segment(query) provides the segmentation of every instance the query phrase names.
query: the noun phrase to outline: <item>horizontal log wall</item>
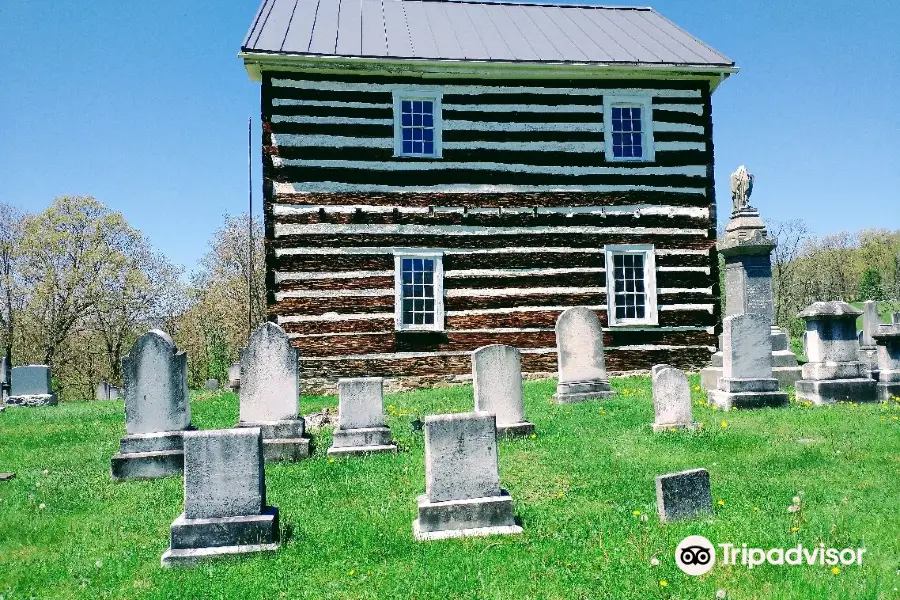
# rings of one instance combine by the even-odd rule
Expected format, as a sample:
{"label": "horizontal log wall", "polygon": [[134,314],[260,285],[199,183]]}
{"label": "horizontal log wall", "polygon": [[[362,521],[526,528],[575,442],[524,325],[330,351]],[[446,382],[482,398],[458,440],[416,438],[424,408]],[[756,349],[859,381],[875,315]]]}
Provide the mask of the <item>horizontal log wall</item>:
{"label": "horizontal log wall", "polygon": [[[493,80],[290,72],[264,73],[262,93],[263,155],[269,311],[300,351],[305,376],[414,375],[464,374],[471,371],[469,352],[483,345],[502,342],[523,350],[523,370],[535,372],[556,370],[554,322],[565,308],[582,305],[595,309],[603,325],[609,370],[645,369],[662,362],[690,368],[705,364],[716,341],[718,314],[710,100],[705,82],[663,80]],[[652,244],[656,250],[658,326],[608,327],[604,246],[611,244]],[[394,326],[394,249],[399,248],[443,249],[445,332],[397,332]],[[393,89],[442,89],[443,151],[440,159],[393,157]],[[607,163],[604,150],[603,101],[610,95],[651,95],[655,151],[654,162]]]}

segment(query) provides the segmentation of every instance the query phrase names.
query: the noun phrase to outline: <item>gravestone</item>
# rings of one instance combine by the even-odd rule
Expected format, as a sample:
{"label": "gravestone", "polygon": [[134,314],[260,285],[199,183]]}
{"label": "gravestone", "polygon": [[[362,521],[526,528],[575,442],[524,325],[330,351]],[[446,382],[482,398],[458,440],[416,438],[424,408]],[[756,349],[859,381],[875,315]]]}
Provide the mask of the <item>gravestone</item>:
{"label": "gravestone", "polygon": [[753,314],[742,314],[726,317],[723,322],[723,376],[718,379],[717,389],[708,391],[709,403],[723,409],[773,407],[788,405],[788,394],[778,391],[778,380],[773,377],[769,319],[765,315]]}
{"label": "gravestone", "polygon": [[892,324],[900,324],[900,312],[895,312],[893,313],[892,314]]}
{"label": "gravestone", "polygon": [[219,381],[213,378],[209,378],[204,383],[204,390],[209,391],[215,391],[219,389]]}
{"label": "gravestone", "polygon": [[179,352],[171,338],[161,330],[152,330],[139,338],[122,361],[125,397],[126,435],[120,440],[120,451],[110,459],[112,480],[157,478],[181,472],[183,468],[183,432],[192,428],[187,381],[187,358],[185,352]]}
{"label": "gravestone", "polygon": [[[801,377],[801,371],[796,357],[790,349],[788,334],[774,324],[774,308],[772,285],[771,253],[776,246],[775,241],[770,238],[758,210],[749,204],[754,178],[742,165],[731,177],[733,208],[724,236],[718,245],[718,250],[725,261],[725,282],[724,291],[726,303],[724,317],[742,314],[762,314],[769,321],[773,374],[781,387],[790,387]],[[723,344],[720,337],[719,351],[713,355],[710,366],[701,370],[701,387],[706,390],[715,390],[723,373]]]}
{"label": "gravestone", "polygon": [[5,356],[0,359],[0,407],[4,406],[7,398],[9,395],[11,379],[10,368],[8,359]]}
{"label": "gravestone", "polygon": [[865,301],[864,303],[862,316],[863,322],[862,330],[858,333],[859,348],[858,359],[869,367],[872,378],[877,381],[879,380],[879,371],[878,350],[876,341],[874,337],[878,329],[880,322],[876,301]]}
{"label": "gravestone", "polygon": [[602,327],[595,312],[585,307],[573,307],[562,312],[556,322],[556,333],[558,368],[558,384],[554,399],[559,403],[569,403],[600,398],[605,398],[615,395],[609,383],[605,365]]}
{"label": "gravestone", "polygon": [[163,555],[161,561],[164,567],[176,565],[190,566],[203,559],[263,551],[276,551],[279,546],[278,507],[266,505],[266,494],[261,431],[257,428],[189,432],[184,435],[184,511],[172,524],[170,530],[170,547]]}
{"label": "gravestone", "polygon": [[667,368],[672,368],[671,365],[665,364],[654,365],[651,369],[651,380],[653,380],[660,371]]}
{"label": "gravestone", "polygon": [[247,347],[240,352],[241,375],[239,427],[259,427],[262,432],[265,461],[296,461],[309,456],[309,439],[304,437],[305,421],[299,414],[300,384],[298,374],[298,351],[291,346],[289,338],[282,328],[271,322],[266,322],[255,329],[251,335]]}
{"label": "gravestone", "polygon": [[13,367],[10,372],[10,392],[5,401],[5,405],[10,407],[15,406],[26,407],[49,406],[57,404],[57,395],[52,391],[51,382],[51,371],[49,366],[41,365],[29,365],[25,366]]}
{"label": "gravestone", "polygon": [[525,420],[521,367],[521,354],[517,348],[505,345],[495,344],[479,348],[472,353],[472,365],[475,411],[493,413],[496,417],[497,432],[501,435],[516,436],[532,434],[535,428],[533,424]]}
{"label": "gravestone", "polygon": [[237,393],[240,389],[240,361],[231,365],[228,369],[227,375],[228,379],[228,386],[231,391]]}
{"label": "gravestone", "polygon": [[713,507],[708,470],[700,468],[655,477],[658,513],[661,521],[665,522],[709,516],[713,515]]}
{"label": "gravestone", "polygon": [[663,365],[653,366],[652,389],[655,417],[655,421],[652,425],[653,432],[659,432],[677,429],[684,429],[695,430],[697,426],[692,417],[691,397],[690,386],[686,376],[680,370]]}
{"label": "gravestone", "polygon": [[811,402],[817,405],[832,404],[842,400],[859,402],[874,401],[877,383],[871,378],[871,371],[868,364],[859,361],[859,346],[856,328],[856,318],[863,313],[844,302],[815,302],[797,315],[806,321],[807,364],[803,365],[803,378],[796,383],[796,396],[798,400]]}
{"label": "gravestone", "polygon": [[414,538],[423,541],[458,537],[521,533],[523,529],[515,524],[512,500],[508,492],[500,487],[498,465],[496,422],[493,413],[467,413],[429,416],[425,418],[425,447],[426,493],[418,498],[418,519],[413,522]]}
{"label": "gravestone", "polygon": [[[879,326],[873,337],[877,344],[877,350],[879,370],[879,380],[876,386],[876,399],[884,401],[889,400],[893,397],[900,397],[900,320],[896,320],[893,324]],[[900,315],[896,312],[895,316]]]}
{"label": "gravestone", "polygon": [[336,456],[396,451],[396,445],[392,443],[391,432],[385,425],[383,406],[383,378],[343,378],[338,380],[339,411],[337,427],[333,431],[332,445],[326,453],[331,456]]}
{"label": "gravestone", "polygon": [[107,382],[99,382],[95,390],[95,399],[101,401],[114,400],[123,398],[123,394],[121,389]]}

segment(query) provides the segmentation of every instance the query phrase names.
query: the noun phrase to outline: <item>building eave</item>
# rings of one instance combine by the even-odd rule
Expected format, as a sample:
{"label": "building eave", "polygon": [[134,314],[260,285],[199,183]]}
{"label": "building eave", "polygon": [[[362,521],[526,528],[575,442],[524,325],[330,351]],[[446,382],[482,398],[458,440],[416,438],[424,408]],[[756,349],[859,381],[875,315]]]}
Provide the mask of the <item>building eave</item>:
{"label": "building eave", "polygon": [[709,81],[711,94],[728,77],[738,72],[739,68],[732,64],[698,65],[694,64],[546,62],[461,60],[451,59],[407,59],[384,57],[356,57],[257,52],[244,49],[238,55],[244,62],[245,68],[253,81],[261,81],[263,71],[269,70],[292,71],[308,70],[357,73],[379,71],[385,73],[414,73],[424,77],[482,76],[503,77],[571,78],[606,77],[668,79],[704,79]]}

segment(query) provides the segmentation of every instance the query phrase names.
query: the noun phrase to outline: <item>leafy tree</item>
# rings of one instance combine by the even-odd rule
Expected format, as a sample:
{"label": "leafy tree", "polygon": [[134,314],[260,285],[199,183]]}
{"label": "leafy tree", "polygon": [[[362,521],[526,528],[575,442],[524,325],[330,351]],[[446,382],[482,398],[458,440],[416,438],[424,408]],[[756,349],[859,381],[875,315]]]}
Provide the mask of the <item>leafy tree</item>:
{"label": "leafy tree", "polygon": [[870,268],[864,271],[860,280],[858,300],[863,301],[868,300],[883,301],[887,299],[884,292],[881,272]]}

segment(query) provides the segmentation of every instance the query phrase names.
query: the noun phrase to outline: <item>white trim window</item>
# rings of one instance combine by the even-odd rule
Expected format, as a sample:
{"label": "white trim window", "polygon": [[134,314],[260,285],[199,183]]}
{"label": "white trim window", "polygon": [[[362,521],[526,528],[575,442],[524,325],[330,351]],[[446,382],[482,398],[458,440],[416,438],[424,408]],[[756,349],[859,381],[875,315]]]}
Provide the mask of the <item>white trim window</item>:
{"label": "white trim window", "polygon": [[658,325],[655,268],[655,254],[653,245],[628,245],[626,246],[605,246],[605,255],[607,290],[608,321],[610,326],[645,325]]}
{"label": "white trim window", "polygon": [[442,119],[441,94],[437,92],[425,92],[393,92],[394,116],[394,156],[441,158]]}
{"label": "white trim window", "polygon": [[395,326],[397,330],[410,330],[443,331],[444,325],[443,274],[442,255],[441,251],[419,250],[397,250],[395,254]]}
{"label": "white trim window", "polygon": [[605,153],[607,161],[616,162],[642,161],[647,162],[655,159],[652,125],[652,109],[650,96],[606,96],[604,100]]}

